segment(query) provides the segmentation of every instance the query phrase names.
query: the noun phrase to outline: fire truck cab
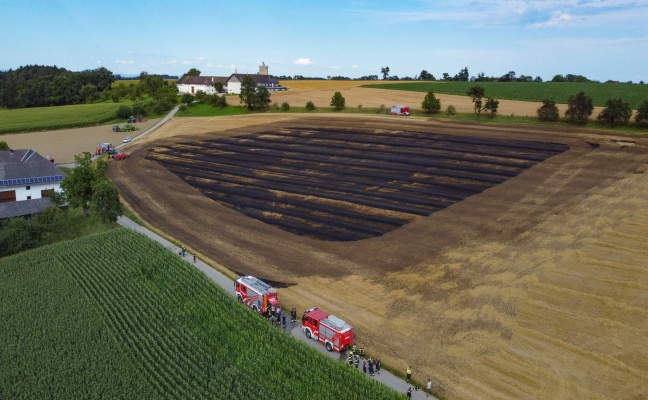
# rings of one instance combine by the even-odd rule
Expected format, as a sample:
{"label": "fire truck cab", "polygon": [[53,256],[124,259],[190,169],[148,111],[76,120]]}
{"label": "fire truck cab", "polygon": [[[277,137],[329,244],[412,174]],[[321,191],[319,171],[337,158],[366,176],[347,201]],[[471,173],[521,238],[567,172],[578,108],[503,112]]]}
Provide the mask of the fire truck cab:
{"label": "fire truck cab", "polygon": [[302,330],[309,339],[317,340],[325,344],[327,350],[341,352],[346,348],[354,345],[354,332],[353,327],[344,321],[315,307],[305,311],[302,317]]}
{"label": "fire truck cab", "polygon": [[235,281],[235,288],[237,300],[245,304],[256,312],[263,314],[270,312],[274,312],[279,305],[277,290],[261,280],[252,276],[243,276]]}

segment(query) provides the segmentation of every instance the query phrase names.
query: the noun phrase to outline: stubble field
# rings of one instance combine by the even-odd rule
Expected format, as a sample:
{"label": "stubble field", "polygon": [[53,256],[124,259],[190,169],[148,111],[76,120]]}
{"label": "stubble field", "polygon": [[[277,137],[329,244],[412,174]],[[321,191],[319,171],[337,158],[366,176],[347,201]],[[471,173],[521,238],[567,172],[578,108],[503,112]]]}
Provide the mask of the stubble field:
{"label": "stubble field", "polygon": [[[451,398],[646,398],[648,351],[643,344],[648,334],[648,273],[645,262],[648,245],[648,200],[645,195],[648,156],[645,139],[524,127],[467,125],[412,118],[323,115],[256,115],[226,118],[173,119],[152,136],[133,146],[132,157],[109,170],[125,199],[147,222],[236,274],[249,273],[282,284],[283,304],[296,304],[300,310],[318,305],[355,325],[359,344],[397,370],[412,364],[416,380],[432,378],[440,392]],[[216,202],[159,162],[164,149],[202,148],[196,142],[230,143],[279,133],[328,132],[338,129],[365,135],[441,134],[459,138],[555,143],[569,148],[486,190],[430,214],[412,217],[409,222],[378,237],[343,242],[315,239],[254,219],[229,204]],[[252,163],[263,157],[254,153],[246,158]]]}

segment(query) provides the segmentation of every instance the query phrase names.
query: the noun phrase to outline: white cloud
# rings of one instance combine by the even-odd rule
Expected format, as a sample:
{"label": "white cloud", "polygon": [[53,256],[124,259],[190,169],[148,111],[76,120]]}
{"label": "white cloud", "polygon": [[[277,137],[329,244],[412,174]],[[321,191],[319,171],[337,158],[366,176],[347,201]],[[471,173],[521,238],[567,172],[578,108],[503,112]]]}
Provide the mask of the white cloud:
{"label": "white cloud", "polygon": [[359,67],[356,65],[352,65],[351,67],[352,69],[356,69]]}
{"label": "white cloud", "polygon": [[169,60],[171,61],[161,62],[162,65],[177,65],[178,63],[178,61],[176,60]]}
{"label": "white cloud", "polygon": [[185,61],[182,61],[182,65],[188,65],[192,64],[192,62],[187,60],[183,60]]}
{"label": "white cloud", "polygon": [[572,20],[574,18],[569,14],[567,14],[563,13],[556,17],[552,18],[549,20],[545,22],[541,22],[537,23],[531,25],[531,27],[538,28],[554,26],[560,24],[566,23]]}
{"label": "white cloud", "polygon": [[202,61],[204,60],[204,57],[200,56],[197,58],[197,60]]}
{"label": "white cloud", "polygon": [[306,58],[300,58],[294,61],[294,63],[298,65],[302,65],[306,66],[314,64],[313,63],[310,59]]}
{"label": "white cloud", "polygon": [[127,65],[135,64],[135,61],[131,60],[118,60],[114,63],[118,64]]}

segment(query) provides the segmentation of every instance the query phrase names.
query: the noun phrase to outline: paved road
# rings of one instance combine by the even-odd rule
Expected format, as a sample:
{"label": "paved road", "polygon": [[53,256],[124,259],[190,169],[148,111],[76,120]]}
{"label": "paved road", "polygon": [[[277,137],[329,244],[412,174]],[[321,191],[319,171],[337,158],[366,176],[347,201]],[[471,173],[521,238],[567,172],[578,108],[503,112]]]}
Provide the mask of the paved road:
{"label": "paved road", "polygon": [[[201,271],[208,277],[235,298],[234,281],[211,267],[198,258],[194,263],[192,254],[187,253],[184,258],[189,264],[193,265]],[[302,341],[310,345],[330,357],[336,359],[343,360],[347,359],[346,353],[328,352],[322,344],[306,337],[301,330],[301,325],[298,321],[291,325],[289,316],[287,316],[287,326],[285,331],[297,339]],[[120,217],[117,222],[125,227],[141,233],[154,240],[160,243],[170,251],[179,257],[180,248],[172,243],[129,219],[125,217]],[[383,370],[380,375],[376,374],[373,378],[401,393],[405,393],[410,385],[403,380],[386,371]],[[426,398],[422,390],[417,392],[413,390],[412,398],[417,399],[422,399]],[[359,371],[358,373],[362,373],[362,362],[360,362]],[[281,326],[277,330],[284,330]],[[419,377],[418,380],[423,381],[423,378]]]}

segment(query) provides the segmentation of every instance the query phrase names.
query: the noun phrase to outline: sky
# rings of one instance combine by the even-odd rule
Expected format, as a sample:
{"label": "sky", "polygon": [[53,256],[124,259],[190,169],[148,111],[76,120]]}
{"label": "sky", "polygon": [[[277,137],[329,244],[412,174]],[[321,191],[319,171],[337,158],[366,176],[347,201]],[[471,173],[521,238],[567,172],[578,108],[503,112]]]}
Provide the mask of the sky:
{"label": "sky", "polygon": [[425,70],[440,79],[445,72],[453,76],[466,66],[470,75],[501,76],[510,72],[549,80],[556,74],[583,75],[592,80],[648,81],[648,0],[528,0],[312,1],[227,1],[209,0],[181,1],[119,0],[105,1],[83,0],[1,0],[0,5],[0,71],[27,65],[53,65],[75,71],[104,67],[116,74],[130,75],[139,73],[181,75],[194,67],[209,76],[228,76],[233,73],[256,73],[263,62],[272,75],[319,77],[342,76],[353,78],[381,74],[381,68],[389,67],[389,76],[415,77]]}

